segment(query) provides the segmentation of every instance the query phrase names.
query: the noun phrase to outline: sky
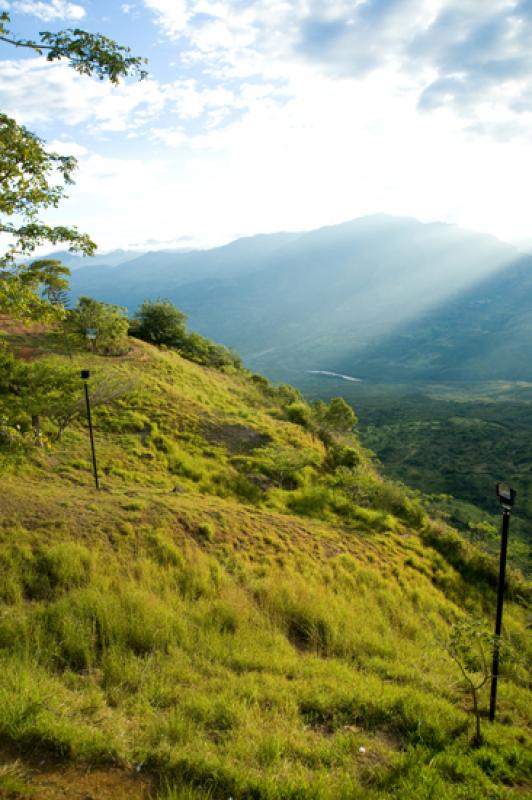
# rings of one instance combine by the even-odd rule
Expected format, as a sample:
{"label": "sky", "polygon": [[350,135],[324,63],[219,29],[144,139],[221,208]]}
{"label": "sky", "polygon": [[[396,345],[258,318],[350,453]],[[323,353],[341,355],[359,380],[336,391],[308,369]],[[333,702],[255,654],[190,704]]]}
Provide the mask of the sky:
{"label": "sky", "polygon": [[453,223],[515,242],[532,237],[530,197],[532,173],[532,0],[129,0],[0,0],[0,9],[11,13],[13,33],[30,38],[40,31],[76,27],[110,36],[148,59],[149,77],[141,82],[130,79],[118,86],[78,75],[65,63],[50,64],[34,54],[0,43],[0,109],[46,140],[50,149],[79,158],[76,183],[59,209],[42,216],[52,224],[73,224],[90,233],[103,251],[119,247],[142,250],[217,246],[240,236],[284,230],[306,230],[380,212]]}

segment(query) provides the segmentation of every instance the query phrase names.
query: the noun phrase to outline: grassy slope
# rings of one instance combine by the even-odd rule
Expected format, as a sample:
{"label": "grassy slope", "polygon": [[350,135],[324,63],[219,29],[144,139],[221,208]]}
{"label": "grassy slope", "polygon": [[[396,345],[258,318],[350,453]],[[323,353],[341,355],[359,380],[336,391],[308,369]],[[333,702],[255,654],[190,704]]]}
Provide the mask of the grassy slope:
{"label": "grassy slope", "polygon": [[[83,366],[137,376],[135,392],[95,414],[103,491],[92,489],[85,430],[73,426],[58,445],[26,455],[3,454],[0,505],[0,737],[23,762],[36,753],[76,763],[136,765],[153,780],[153,798],[279,798],[508,798],[521,796],[531,784],[527,711],[525,611],[519,602],[508,603],[504,622],[520,656],[506,661],[500,687],[498,723],[485,726],[486,744],[478,750],[469,747],[472,722],[468,701],[457,688],[458,672],[441,645],[460,607],[482,614],[493,607],[493,590],[475,582],[487,566],[443,529],[412,513],[408,501],[394,515],[389,508],[397,489],[384,487],[374,508],[350,503],[334,489],[324,468],[325,446],[308,431],[287,421],[281,402],[242,374],[223,375],[138,343],[124,360],[83,356]],[[306,454],[295,484],[274,478],[264,446]],[[0,787],[32,785],[7,766],[0,774]],[[361,474],[372,471],[356,441]],[[52,337],[40,336],[42,351],[58,348]]]}

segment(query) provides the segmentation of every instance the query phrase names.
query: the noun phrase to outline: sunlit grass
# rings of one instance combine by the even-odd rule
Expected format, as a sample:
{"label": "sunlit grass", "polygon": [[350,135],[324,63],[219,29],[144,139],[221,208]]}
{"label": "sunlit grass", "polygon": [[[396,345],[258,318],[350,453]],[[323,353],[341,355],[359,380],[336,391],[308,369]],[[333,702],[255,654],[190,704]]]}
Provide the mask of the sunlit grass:
{"label": "sunlit grass", "polygon": [[[94,415],[103,491],[93,490],[86,431],[74,426],[52,450],[30,453],[4,474],[0,506],[0,737],[22,755],[48,750],[61,759],[136,765],[153,778],[159,800],[331,800],[361,798],[511,798],[511,786],[522,792],[531,782],[528,733],[530,698],[526,658],[530,651],[520,583],[515,584],[505,612],[506,629],[518,655],[502,664],[498,723],[487,726],[483,748],[471,749],[472,720],[466,699],[456,684],[460,677],[441,644],[460,613],[490,614],[494,596],[489,565],[472,549],[462,549],[447,529],[433,525],[400,486],[383,482],[353,438],[357,469],[337,468],[319,437],[284,418],[283,405],[245,375],[222,375],[140,345],[121,366],[140,377],[136,394]],[[303,453],[304,466],[292,473],[294,453]],[[105,361],[88,355],[88,365]]]}

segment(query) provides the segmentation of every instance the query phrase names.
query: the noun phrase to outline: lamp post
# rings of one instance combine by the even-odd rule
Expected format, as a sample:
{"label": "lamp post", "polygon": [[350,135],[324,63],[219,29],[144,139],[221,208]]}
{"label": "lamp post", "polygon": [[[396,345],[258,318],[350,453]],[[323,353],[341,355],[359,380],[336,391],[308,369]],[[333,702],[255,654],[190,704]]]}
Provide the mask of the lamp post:
{"label": "lamp post", "polygon": [[80,374],[81,378],[84,382],[84,386],[89,433],[94,477],[96,489],[99,490],[99,482],[96,456],[94,439],[91,415],[90,402],[88,386],[88,380],[90,377],[90,370],[82,370]]}
{"label": "lamp post", "polygon": [[499,576],[495,631],[495,636],[493,654],[489,718],[492,723],[495,719],[498,675],[499,668],[500,638],[502,627],[502,620],[508,539],[510,518],[515,497],[517,492],[508,485],[497,483],[496,492],[502,508],[502,529]]}

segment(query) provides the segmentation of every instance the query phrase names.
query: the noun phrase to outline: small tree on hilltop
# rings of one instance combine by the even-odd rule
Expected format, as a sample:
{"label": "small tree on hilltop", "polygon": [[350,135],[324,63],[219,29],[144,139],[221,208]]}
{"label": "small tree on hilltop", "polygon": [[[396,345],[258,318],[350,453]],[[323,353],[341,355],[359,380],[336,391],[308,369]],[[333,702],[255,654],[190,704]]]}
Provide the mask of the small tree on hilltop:
{"label": "small tree on hilltop", "polygon": [[[10,376],[8,381],[0,381],[0,415],[4,416],[12,426],[30,418],[36,444],[42,444],[41,419],[47,419],[53,428],[52,438],[58,441],[68,426],[85,413],[85,402],[78,368],[38,359],[33,362],[14,362],[0,350],[0,370],[3,364]],[[132,391],[136,384],[134,379],[126,378],[122,371],[117,370],[104,375],[96,374],[91,382],[91,403],[93,407],[111,402]]]}
{"label": "small tree on hilltop", "polygon": [[156,345],[165,345],[169,347],[178,348],[182,347],[187,339],[186,322],[188,317],[173,305],[169,300],[147,301],[142,303],[135,315],[137,323],[133,330],[135,336]]}
{"label": "small tree on hilltop", "polygon": [[80,297],[74,310],[70,312],[69,325],[79,337],[85,339],[87,330],[96,329],[96,349],[105,354],[121,354],[127,352],[128,346],[127,336],[129,324],[127,317],[126,310],[116,305],[106,304],[87,297]]}

